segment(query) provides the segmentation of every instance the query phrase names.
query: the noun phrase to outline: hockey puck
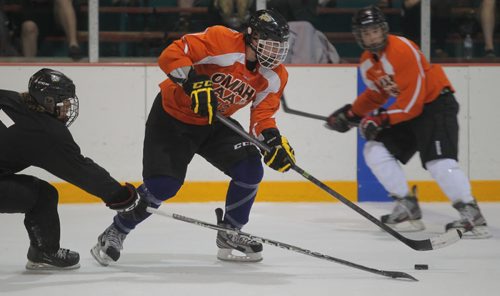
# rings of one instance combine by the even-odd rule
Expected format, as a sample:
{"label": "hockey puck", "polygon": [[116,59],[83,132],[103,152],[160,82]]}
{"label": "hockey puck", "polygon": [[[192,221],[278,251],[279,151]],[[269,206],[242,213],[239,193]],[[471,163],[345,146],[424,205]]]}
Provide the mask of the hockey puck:
{"label": "hockey puck", "polygon": [[419,270],[428,270],[429,266],[426,264],[415,264],[414,267],[414,269]]}

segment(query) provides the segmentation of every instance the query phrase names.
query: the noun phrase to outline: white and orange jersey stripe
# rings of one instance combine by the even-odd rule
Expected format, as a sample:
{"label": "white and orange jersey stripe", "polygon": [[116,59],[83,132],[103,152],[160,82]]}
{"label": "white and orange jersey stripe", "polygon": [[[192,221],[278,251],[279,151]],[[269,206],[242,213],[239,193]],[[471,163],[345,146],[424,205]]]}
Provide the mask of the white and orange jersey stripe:
{"label": "white and orange jersey stripe", "polygon": [[[218,111],[225,116],[229,116],[251,103],[250,130],[256,136],[260,135],[261,131],[268,128],[277,128],[274,116],[280,105],[280,98],[288,79],[288,74],[283,64],[272,70],[257,66],[254,72],[246,69],[245,43],[243,34],[222,26],[208,27],[204,32],[184,35],[181,39],[175,41],[163,51],[159,58],[159,66],[165,73],[169,73],[181,67],[190,66],[194,67],[196,73],[208,75],[212,79],[214,86],[214,90],[219,102]],[[191,101],[179,85],[167,79],[160,84],[163,102],[163,107],[165,111],[182,122],[198,125],[207,124],[208,120],[193,113],[190,107]]]}
{"label": "white and orange jersey stripe", "polygon": [[363,80],[367,87],[365,91],[359,95],[353,104],[353,112],[361,117],[385,104],[390,97],[395,97],[395,101],[388,109],[390,123],[395,124],[409,120],[421,114],[424,105],[436,99],[442,90],[447,87],[453,91],[452,87],[440,65],[433,65],[428,62],[416,44],[404,37],[389,35],[386,48],[377,55],[366,51],[362,54],[359,68]]}

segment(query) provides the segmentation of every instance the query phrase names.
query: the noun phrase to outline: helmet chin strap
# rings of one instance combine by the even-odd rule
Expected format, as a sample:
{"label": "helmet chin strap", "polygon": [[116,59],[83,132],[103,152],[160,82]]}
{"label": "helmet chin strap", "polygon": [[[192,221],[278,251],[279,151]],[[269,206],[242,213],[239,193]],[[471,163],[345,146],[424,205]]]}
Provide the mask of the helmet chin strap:
{"label": "helmet chin strap", "polygon": [[253,54],[252,58],[248,58],[248,54],[247,56],[247,60],[252,61],[250,62],[256,61],[258,60],[257,55],[257,49],[253,43],[251,43],[250,42],[249,47],[253,53]]}

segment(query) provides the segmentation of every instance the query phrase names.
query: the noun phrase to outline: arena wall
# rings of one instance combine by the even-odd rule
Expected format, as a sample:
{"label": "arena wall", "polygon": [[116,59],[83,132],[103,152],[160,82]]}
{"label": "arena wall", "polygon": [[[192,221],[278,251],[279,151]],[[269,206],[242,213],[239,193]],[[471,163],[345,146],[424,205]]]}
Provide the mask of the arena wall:
{"label": "arena wall", "polygon": [[[145,121],[150,107],[159,89],[158,84],[166,77],[155,64],[15,64],[2,64],[0,68],[0,88],[21,91],[26,91],[29,76],[41,67],[49,67],[62,71],[74,80],[80,100],[80,116],[70,128],[84,155],[91,158],[105,168],[119,181],[139,184],[141,179],[142,147]],[[459,157],[461,166],[472,181],[474,194],[481,201],[500,201],[500,159],[497,148],[500,144],[500,118],[497,114],[500,109],[500,95],[496,87],[500,73],[500,67],[479,65],[451,65],[444,68],[456,90],[456,96],[461,106],[459,118],[461,128],[460,133]],[[321,121],[284,113],[281,109],[277,115],[280,131],[287,136],[296,153],[298,165],[353,201],[357,201],[357,134],[355,130],[342,134],[325,129]],[[355,65],[335,66],[288,66],[290,77],[285,93],[289,107],[311,113],[326,115],[354,99],[357,91],[357,71]],[[264,180],[257,201],[334,201],[336,200],[293,171],[282,175],[266,167]],[[197,156],[189,167],[185,185],[172,202],[223,201],[229,178]],[[412,183],[420,184],[420,199],[424,201],[448,201],[420,164],[417,156],[404,168],[408,178]],[[59,189],[61,202],[94,202],[99,200],[38,168],[30,168],[22,173],[33,174],[55,184]],[[244,125],[248,126],[249,108],[245,107],[234,116]]]}

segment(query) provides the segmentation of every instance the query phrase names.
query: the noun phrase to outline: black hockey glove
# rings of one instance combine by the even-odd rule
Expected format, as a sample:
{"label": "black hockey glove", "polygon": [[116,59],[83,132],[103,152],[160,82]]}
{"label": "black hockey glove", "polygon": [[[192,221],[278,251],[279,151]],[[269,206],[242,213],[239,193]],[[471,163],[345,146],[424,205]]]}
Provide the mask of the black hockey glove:
{"label": "black hockey glove", "polygon": [[351,104],[347,104],[334,112],[327,118],[327,122],[325,123],[325,127],[339,132],[344,133],[348,131],[353,127],[358,125],[361,119],[362,118],[353,113]]}
{"label": "black hockey glove", "polygon": [[126,183],[125,184],[120,191],[116,193],[112,200],[112,201],[106,203],[106,206],[113,210],[115,210],[118,212],[126,212],[131,211],[138,206],[140,199],[135,188],[132,184]]}
{"label": "black hockey glove", "polygon": [[384,108],[382,108],[367,116],[362,119],[359,125],[360,132],[363,138],[365,138],[367,141],[374,140],[383,129],[390,127],[389,116]]}
{"label": "black hockey glove", "polygon": [[264,162],[271,168],[280,172],[284,172],[288,171],[295,162],[295,157],[293,148],[289,144],[285,136],[281,136],[278,130],[273,128],[263,130],[262,135],[264,138],[264,142],[271,148],[271,152],[263,152],[264,158]]}
{"label": "black hockey glove", "polygon": [[213,123],[215,116],[217,110],[218,102],[217,98],[213,90],[213,84],[209,76],[205,75],[198,75],[192,70],[189,75],[187,80],[183,83],[183,88],[186,94],[190,97],[192,102],[191,107],[193,112],[203,117],[208,117],[208,123],[211,124]]}

